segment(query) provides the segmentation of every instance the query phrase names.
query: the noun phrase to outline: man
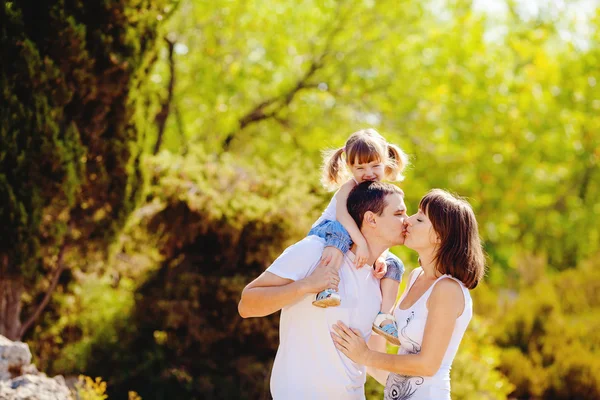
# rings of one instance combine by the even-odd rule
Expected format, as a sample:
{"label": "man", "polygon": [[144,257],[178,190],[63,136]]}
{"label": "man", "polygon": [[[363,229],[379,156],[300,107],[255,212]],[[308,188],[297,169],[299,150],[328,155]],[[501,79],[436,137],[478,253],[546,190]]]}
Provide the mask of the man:
{"label": "man", "polygon": [[[281,310],[280,323],[280,343],[274,363],[271,379],[271,392],[274,400],[287,399],[365,399],[364,386],[366,378],[366,367],[354,363],[336,349],[330,335],[332,325],[340,321],[359,330],[363,337],[368,341],[373,321],[380,310],[381,298],[379,282],[373,275],[372,268],[354,268],[354,246],[346,253],[338,274],[333,267],[319,263],[325,244],[322,238],[311,235],[290,247],[262,274],[244,288],[238,309],[243,318],[265,316]],[[394,185],[378,182],[363,182],[351,191],[348,198],[348,210],[368,243],[370,254],[367,264],[372,265],[380,254],[386,249],[404,242],[403,230],[406,211],[402,191]],[[315,294],[332,285],[337,288],[343,301],[339,307],[319,308],[312,305]]]}

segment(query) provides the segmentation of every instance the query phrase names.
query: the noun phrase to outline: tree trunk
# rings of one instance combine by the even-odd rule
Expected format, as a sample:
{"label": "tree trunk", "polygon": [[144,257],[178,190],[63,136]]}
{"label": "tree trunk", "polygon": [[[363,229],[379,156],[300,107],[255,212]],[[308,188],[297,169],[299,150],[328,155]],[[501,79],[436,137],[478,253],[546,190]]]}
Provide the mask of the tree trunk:
{"label": "tree trunk", "polygon": [[20,316],[22,304],[21,301],[21,296],[23,292],[23,281],[21,277],[7,274],[8,266],[8,258],[5,254],[1,259],[0,266],[0,334],[11,340],[19,340],[21,327]]}

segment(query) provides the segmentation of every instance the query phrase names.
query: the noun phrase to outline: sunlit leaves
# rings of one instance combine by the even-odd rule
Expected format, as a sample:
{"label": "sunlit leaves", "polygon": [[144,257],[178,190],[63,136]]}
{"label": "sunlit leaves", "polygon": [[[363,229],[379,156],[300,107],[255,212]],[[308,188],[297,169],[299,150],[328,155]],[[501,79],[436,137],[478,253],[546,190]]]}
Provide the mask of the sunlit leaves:
{"label": "sunlit leaves", "polygon": [[[182,3],[179,13],[172,20],[168,30],[186,50],[177,55],[176,107],[181,111],[181,124],[169,118],[167,147],[176,152],[184,139],[203,143],[210,152],[221,153],[224,138],[232,136],[230,151],[242,157],[258,156],[292,163],[299,158],[309,160],[315,167],[306,172],[318,179],[320,149],[341,146],[349,133],[370,125],[413,155],[414,165],[403,185],[413,208],[421,194],[433,186],[446,187],[469,197],[475,206],[495,266],[514,267],[514,249],[545,254],[555,268],[566,268],[600,250],[593,238],[599,236],[598,189],[598,137],[600,101],[598,64],[600,59],[597,33],[588,35],[585,46],[577,46],[565,32],[576,31],[571,8],[562,13],[541,5],[537,19],[531,17],[533,11],[512,5],[488,14],[464,1],[425,3],[366,2],[362,1],[286,3],[281,1],[213,3],[189,0]],[[261,111],[269,117],[241,127],[244,117],[264,101],[270,104]],[[319,67],[303,81],[315,60]],[[584,235],[585,241],[575,239],[574,230]],[[592,17],[586,24],[598,24]]]}

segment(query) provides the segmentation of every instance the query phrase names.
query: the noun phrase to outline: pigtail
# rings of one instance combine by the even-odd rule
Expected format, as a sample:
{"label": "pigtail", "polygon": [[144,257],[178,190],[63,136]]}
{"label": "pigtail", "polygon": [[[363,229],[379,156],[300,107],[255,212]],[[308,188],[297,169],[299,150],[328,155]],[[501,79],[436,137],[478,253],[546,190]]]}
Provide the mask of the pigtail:
{"label": "pigtail", "polygon": [[337,187],[341,185],[344,173],[344,166],[342,161],[342,157],[344,153],[344,147],[338,149],[324,152],[324,157],[322,182],[325,187],[330,188]]}
{"label": "pigtail", "polygon": [[409,159],[407,154],[401,149],[397,145],[387,143],[387,147],[388,153],[387,161],[385,169],[386,176],[388,180],[393,181],[401,181],[405,178],[402,173],[409,163]]}

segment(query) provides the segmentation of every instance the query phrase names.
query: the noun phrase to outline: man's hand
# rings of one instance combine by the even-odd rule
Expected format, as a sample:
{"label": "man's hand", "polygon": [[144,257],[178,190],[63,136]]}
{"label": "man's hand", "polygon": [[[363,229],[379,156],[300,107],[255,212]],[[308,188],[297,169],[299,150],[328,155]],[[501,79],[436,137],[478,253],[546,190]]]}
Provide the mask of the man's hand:
{"label": "man's hand", "polygon": [[339,271],[334,267],[332,262],[326,263],[322,261],[319,264],[311,274],[302,280],[304,284],[307,293],[318,293],[328,288],[338,290],[339,278]]}
{"label": "man's hand", "polygon": [[375,265],[374,276],[378,279],[382,279],[385,275],[387,272],[387,264],[385,258],[386,257],[381,256],[376,260]]}

